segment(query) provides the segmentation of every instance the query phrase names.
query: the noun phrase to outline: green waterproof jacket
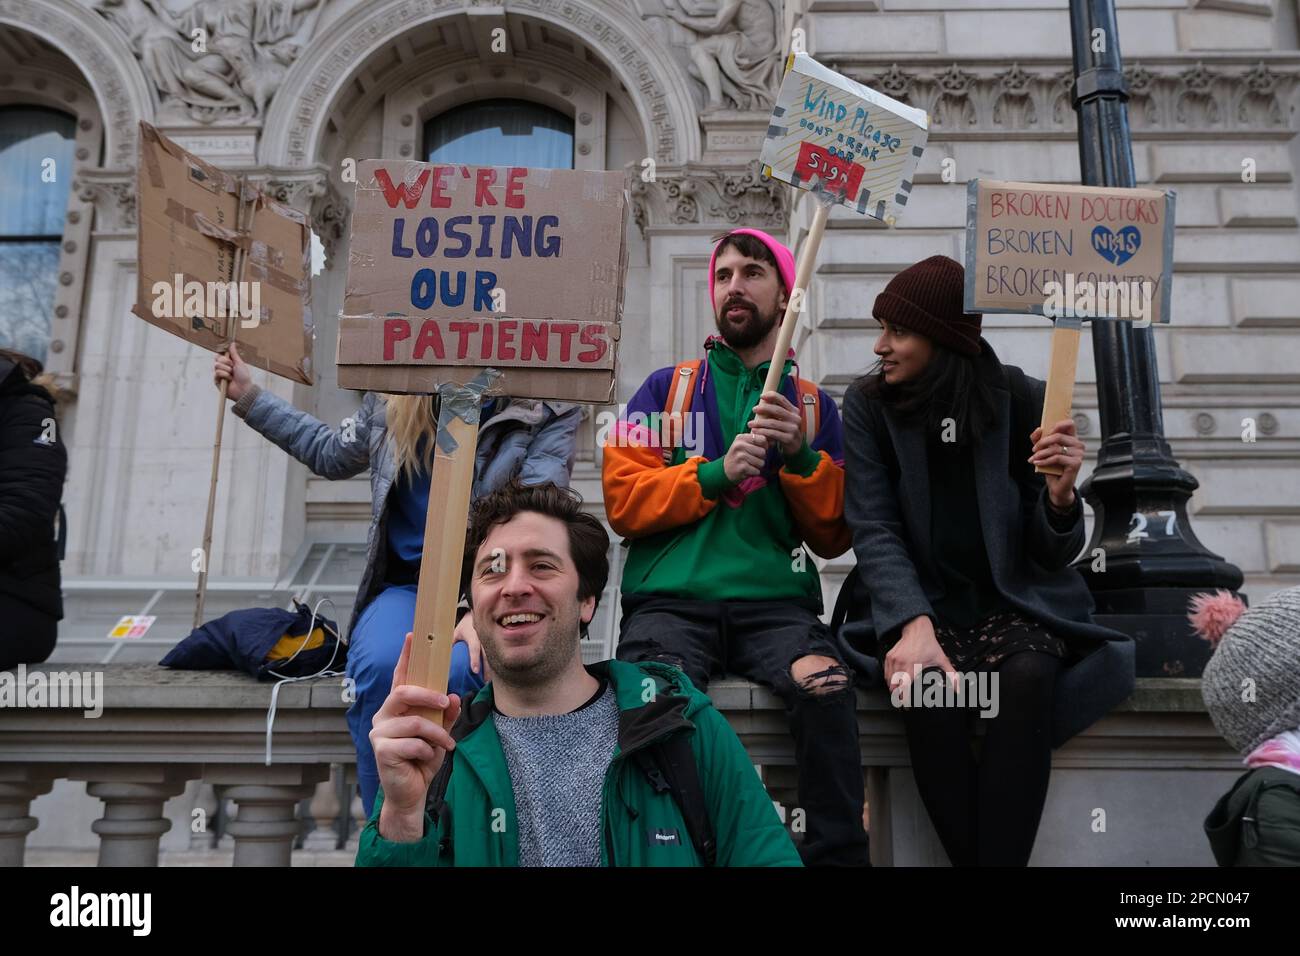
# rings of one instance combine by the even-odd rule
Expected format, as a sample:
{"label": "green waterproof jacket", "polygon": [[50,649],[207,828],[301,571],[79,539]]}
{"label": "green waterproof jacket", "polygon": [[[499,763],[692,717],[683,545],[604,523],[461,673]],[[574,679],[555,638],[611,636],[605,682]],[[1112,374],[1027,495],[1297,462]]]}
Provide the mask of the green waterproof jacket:
{"label": "green waterproof jacket", "polygon": [[1205,821],[1204,827],[1217,863],[1223,867],[1279,866],[1300,867],[1300,775],[1276,767],[1258,767],[1238,779],[1231,790],[1220,799]]}
{"label": "green waterproof jacket", "polygon": [[[635,664],[613,660],[588,666],[594,677],[608,679],[614,690],[620,715],[618,743],[605,776],[601,804],[603,836],[601,858],[604,866],[703,866],[691,840],[672,792],[657,792],[632,754],[674,734],[688,734],[716,843],[717,866],[800,866],[800,859],[749,757],[725,719],[677,668],[653,662]],[[514,796],[505,757],[493,721],[492,686],[489,682],[473,699],[451,732],[458,745],[449,757],[451,766],[443,800],[438,799],[439,778],[435,778],[425,816],[425,836],[416,843],[394,843],[379,836],[378,825],[383,799],[382,789],[360,840],[356,866],[518,866],[519,852]]]}

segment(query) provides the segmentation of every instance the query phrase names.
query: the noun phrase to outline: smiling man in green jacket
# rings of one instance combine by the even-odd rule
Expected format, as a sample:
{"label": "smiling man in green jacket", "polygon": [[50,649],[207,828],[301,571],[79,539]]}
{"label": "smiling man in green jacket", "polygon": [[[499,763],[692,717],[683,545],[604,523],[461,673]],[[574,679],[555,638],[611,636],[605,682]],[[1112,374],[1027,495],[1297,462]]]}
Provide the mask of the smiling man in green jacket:
{"label": "smiling man in green jacket", "polygon": [[[493,679],[462,711],[460,700],[405,683],[412,638],[408,633],[388,699],[376,715],[371,734],[382,788],[360,843],[357,866],[799,866],[799,857],[737,736],[711,703],[679,670],[665,664],[611,661],[584,667],[578,642],[606,583],[608,535],[573,492],[550,485],[524,487],[516,483],[475,503],[467,556],[474,621]],[[415,713],[418,708],[445,709],[451,731]]]}

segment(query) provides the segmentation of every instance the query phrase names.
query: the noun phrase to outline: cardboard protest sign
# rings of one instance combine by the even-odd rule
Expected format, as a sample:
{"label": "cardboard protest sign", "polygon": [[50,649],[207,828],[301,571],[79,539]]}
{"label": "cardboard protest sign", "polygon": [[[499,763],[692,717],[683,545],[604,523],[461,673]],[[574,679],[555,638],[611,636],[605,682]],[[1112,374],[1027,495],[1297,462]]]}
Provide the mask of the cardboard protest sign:
{"label": "cardboard protest sign", "polygon": [[968,186],[965,309],[969,312],[1005,312],[1043,314],[1076,318],[1114,318],[1167,323],[1170,315],[1175,198],[1173,191],[974,180]]}
{"label": "cardboard protest sign", "polygon": [[843,204],[892,226],[911,189],[914,174],[928,136],[928,115],[923,111],[906,105],[826,68],[807,54],[791,54],[760,157],[767,175],[806,190],[814,177]]}
{"label": "cardboard protest sign", "polygon": [[[246,236],[240,234],[239,178],[184,150],[146,123],[141,123],[138,181],[138,293],[133,312],[146,321],[216,353],[236,339],[241,356],[249,364],[305,384],[313,383],[311,356],[314,335],[310,301],[310,227],[304,214],[245,187]],[[234,274],[237,248],[246,252],[242,277]]]}
{"label": "cardboard protest sign", "polygon": [[622,172],[557,170],[520,167],[482,167],[369,159],[358,166],[344,309],[340,317],[337,362],[341,387],[405,393],[433,393],[439,383],[471,381],[486,367],[502,370],[501,391],[517,397],[597,403],[613,400],[627,252],[625,234],[629,202]]}

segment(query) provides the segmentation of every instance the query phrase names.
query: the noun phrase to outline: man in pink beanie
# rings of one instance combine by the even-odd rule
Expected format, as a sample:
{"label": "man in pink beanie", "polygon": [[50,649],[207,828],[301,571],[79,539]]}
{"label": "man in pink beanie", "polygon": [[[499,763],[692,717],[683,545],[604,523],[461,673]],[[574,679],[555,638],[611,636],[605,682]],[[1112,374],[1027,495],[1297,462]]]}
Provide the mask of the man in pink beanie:
{"label": "man in pink beanie", "polygon": [[799,804],[789,815],[805,863],[868,866],[867,837],[862,825],[864,795],[853,694],[847,669],[820,616],[822,609],[819,573],[803,547],[829,559],[846,551],[850,543],[843,517],[844,479],[841,425],[835,402],[815,384],[794,376],[793,353],[779,357],[785,372],[778,390],[762,391],[796,273],[791,250],[761,230],[741,228],[719,237],[710,260],[709,284],[717,334],[705,341],[706,356],[655,371],[628,402],[626,415],[604,445],[603,488],[610,525],[630,541],[622,580],[623,612],[618,659],[635,662],[660,661],[679,667],[700,690],[716,675],[733,672],[770,687],[785,701],[796,746]]}

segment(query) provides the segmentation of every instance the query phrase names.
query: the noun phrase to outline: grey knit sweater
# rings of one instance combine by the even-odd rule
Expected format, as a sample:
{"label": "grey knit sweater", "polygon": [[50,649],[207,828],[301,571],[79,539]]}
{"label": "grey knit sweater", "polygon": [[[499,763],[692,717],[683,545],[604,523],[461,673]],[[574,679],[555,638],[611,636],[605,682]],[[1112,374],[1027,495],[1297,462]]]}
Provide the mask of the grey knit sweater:
{"label": "grey knit sweater", "polygon": [[506,760],[514,794],[521,866],[599,866],[601,862],[601,803],[604,778],[617,744],[619,714],[613,689],[608,685],[596,700],[568,714],[518,718],[507,717],[497,712],[493,718]]}

